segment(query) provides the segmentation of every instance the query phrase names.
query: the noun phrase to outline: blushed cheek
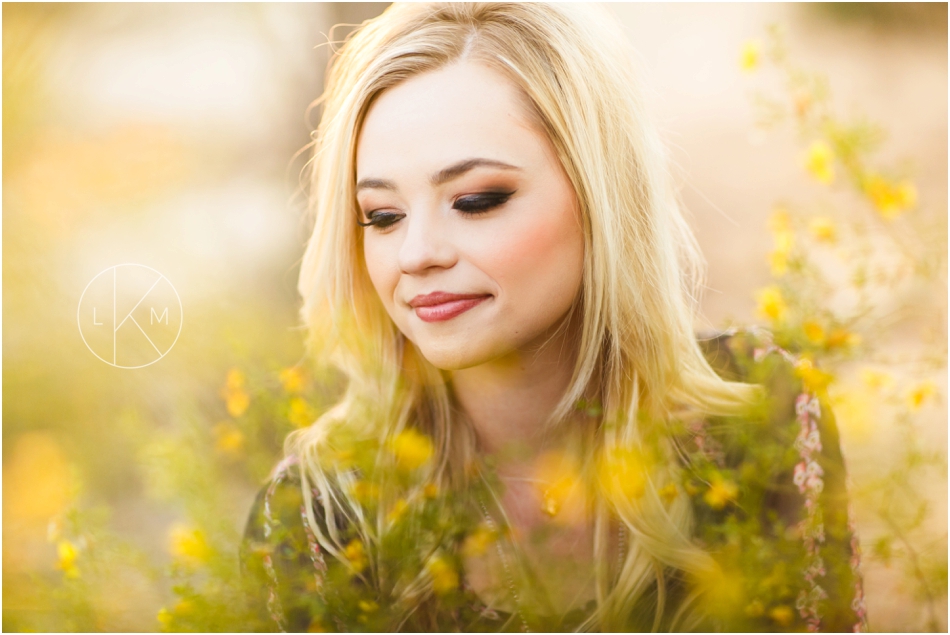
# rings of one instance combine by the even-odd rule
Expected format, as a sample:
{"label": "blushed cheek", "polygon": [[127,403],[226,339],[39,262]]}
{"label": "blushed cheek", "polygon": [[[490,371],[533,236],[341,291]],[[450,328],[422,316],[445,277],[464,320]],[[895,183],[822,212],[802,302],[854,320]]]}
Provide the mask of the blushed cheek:
{"label": "blushed cheek", "polygon": [[575,292],[582,265],[583,237],[571,210],[561,210],[554,217],[536,214],[530,223],[521,223],[507,231],[492,246],[492,269],[494,276],[508,293],[510,300],[528,299],[549,302]]}

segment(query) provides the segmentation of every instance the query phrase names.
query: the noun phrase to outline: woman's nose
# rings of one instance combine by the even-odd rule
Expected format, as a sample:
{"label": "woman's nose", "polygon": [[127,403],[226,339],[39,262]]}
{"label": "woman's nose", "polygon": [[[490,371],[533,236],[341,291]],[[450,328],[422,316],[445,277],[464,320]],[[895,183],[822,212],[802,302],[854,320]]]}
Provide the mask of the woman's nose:
{"label": "woman's nose", "polygon": [[446,219],[442,217],[441,211],[436,209],[411,210],[403,222],[409,223],[399,250],[399,265],[402,272],[408,274],[420,273],[431,268],[448,268],[454,265],[457,259],[457,252],[452,242]]}

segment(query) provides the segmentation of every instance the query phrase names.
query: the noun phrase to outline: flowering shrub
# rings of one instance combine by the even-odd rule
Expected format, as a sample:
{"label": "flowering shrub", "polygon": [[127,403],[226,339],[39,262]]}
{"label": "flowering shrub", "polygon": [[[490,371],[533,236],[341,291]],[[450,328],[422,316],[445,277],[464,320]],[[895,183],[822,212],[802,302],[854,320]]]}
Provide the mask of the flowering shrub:
{"label": "flowering shrub", "polygon": [[803,352],[797,368],[805,383],[816,389],[827,389],[846,438],[865,443],[870,435],[888,438],[885,456],[875,458],[873,471],[856,461],[849,464],[855,475],[851,495],[856,511],[876,530],[868,533],[872,562],[903,569],[927,616],[926,628],[937,630],[946,619],[939,606],[947,591],[946,521],[932,513],[933,478],[946,483],[946,449],[927,445],[918,421],[926,408],[942,397],[935,380],[946,370],[945,321],[946,297],[938,290],[934,302],[922,301],[921,291],[946,288],[946,211],[923,209],[908,164],[886,165],[875,159],[886,137],[883,130],[859,117],[845,118],[835,114],[825,78],[802,70],[790,61],[779,28],[771,27],[767,45],[759,41],[745,44],[739,65],[751,75],[763,73],[781,78],[785,94],[752,93],[759,125],[767,130],[790,125],[801,143],[800,168],[826,191],[811,202],[781,201],[768,219],[774,246],[767,259],[774,282],[756,292],[759,315],[768,321],[778,343]]}

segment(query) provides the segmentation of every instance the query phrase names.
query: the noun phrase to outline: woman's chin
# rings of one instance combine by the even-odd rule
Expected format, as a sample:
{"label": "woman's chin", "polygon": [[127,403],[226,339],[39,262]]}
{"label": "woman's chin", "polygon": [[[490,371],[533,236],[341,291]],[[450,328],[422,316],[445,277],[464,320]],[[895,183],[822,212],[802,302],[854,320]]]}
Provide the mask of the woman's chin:
{"label": "woman's chin", "polygon": [[491,360],[495,357],[485,346],[481,346],[470,341],[458,341],[434,343],[422,341],[416,344],[424,358],[431,364],[442,371],[456,371],[477,366]]}

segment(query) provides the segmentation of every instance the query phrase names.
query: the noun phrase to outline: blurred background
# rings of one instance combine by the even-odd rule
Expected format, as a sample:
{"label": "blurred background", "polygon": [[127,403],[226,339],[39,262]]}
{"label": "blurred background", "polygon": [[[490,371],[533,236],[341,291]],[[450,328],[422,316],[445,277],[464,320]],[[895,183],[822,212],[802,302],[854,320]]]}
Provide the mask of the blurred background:
{"label": "blurred background", "polygon": [[[154,630],[165,624],[160,609],[175,600],[163,573],[178,556],[203,558],[200,543],[233,545],[256,490],[278,453],[284,434],[332,399],[332,381],[307,374],[297,316],[296,278],[307,235],[299,177],[317,115],[307,107],[319,95],[331,46],[352,26],[383,11],[386,3],[318,3],[310,4],[3,4],[3,630]],[[915,230],[934,239],[927,246],[945,254],[933,277],[901,289],[879,347],[903,356],[946,354],[947,76],[947,4],[609,4],[636,46],[655,113],[671,152],[676,178],[709,267],[702,328],[761,322],[754,292],[771,281],[769,217],[784,200],[831,207],[839,200],[803,169],[801,141],[792,130],[757,128],[750,65],[741,58],[744,43],[765,38],[767,24],[779,24],[796,65],[826,74],[837,110],[879,123],[887,132],[878,156],[900,165],[916,186]],[[874,630],[946,629],[947,490],[945,466],[907,483],[926,504],[921,522],[890,529],[874,503],[855,502],[855,518],[865,552],[866,600]],[[140,263],[164,275],[180,297],[183,317],[180,337],[163,358],[141,369],[114,368],[93,355],[76,328],[80,297],[97,274],[122,263]],[[856,487],[875,478],[893,455],[894,439],[872,412],[842,417],[842,443]],[[915,408],[913,431],[922,446],[944,452],[947,445],[946,369],[938,363],[925,374],[934,387]],[[282,412],[287,421],[269,421],[263,412]]]}

